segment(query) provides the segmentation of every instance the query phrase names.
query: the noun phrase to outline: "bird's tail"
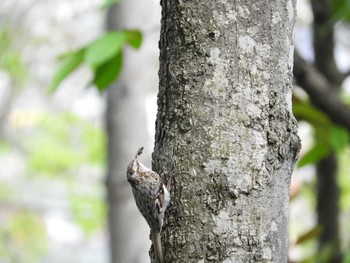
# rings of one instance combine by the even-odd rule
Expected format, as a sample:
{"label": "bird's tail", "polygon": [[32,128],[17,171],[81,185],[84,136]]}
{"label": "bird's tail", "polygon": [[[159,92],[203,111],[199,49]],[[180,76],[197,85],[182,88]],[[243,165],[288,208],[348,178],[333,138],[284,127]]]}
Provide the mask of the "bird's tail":
{"label": "bird's tail", "polygon": [[161,238],[160,231],[152,231],[152,239],[155,252],[156,255],[159,261],[159,263],[164,263],[164,258],[162,249]]}

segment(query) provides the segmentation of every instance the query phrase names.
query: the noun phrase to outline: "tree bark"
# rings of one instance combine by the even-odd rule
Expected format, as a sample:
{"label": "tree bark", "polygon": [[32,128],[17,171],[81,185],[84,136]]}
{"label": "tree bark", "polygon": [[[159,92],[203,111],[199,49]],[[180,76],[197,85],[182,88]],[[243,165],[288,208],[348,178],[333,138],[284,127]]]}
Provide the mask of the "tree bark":
{"label": "tree bark", "polygon": [[[162,235],[166,262],[277,262],[287,262],[287,233],[289,186],[291,175],[300,146],[295,120],[291,112],[291,97],[293,54],[293,42],[292,38],[295,19],[295,1],[289,1],[229,1],[172,1],[162,0],[162,23],[160,45],[160,80],[153,169],[172,182],[171,194],[172,200]],[[157,262],[153,255],[152,262]]]}
{"label": "tree bark", "polygon": [[[131,28],[142,30],[143,35],[143,43],[140,50],[125,49],[122,73],[117,83],[109,88],[107,99],[106,123],[108,138],[108,169],[106,182],[109,212],[108,216],[109,226],[111,259],[111,263],[146,263],[148,258],[148,250],[151,243],[149,239],[149,227],[137,208],[129,185],[126,179],[126,171],[127,165],[133,157],[137,149],[141,146],[145,147],[145,156],[149,156],[153,143],[153,134],[148,131],[149,122],[154,123],[154,118],[150,120],[147,114],[147,99],[155,100],[157,83],[158,56],[157,43],[159,35],[160,8],[158,3],[154,1],[136,0],[128,0],[116,5],[108,11],[107,20],[107,29],[112,30]],[[142,161],[150,167],[150,158]]]}

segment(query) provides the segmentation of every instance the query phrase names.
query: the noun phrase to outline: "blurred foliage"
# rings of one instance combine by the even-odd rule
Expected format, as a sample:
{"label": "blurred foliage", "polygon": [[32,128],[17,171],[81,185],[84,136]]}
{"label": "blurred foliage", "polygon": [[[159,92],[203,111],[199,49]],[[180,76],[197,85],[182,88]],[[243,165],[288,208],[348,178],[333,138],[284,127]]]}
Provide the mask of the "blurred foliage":
{"label": "blurred foliage", "polygon": [[[0,141],[0,154],[10,154],[15,151],[26,157],[26,163],[31,176],[47,176],[53,184],[63,179],[63,184],[74,185],[68,195],[68,200],[73,219],[87,235],[91,235],[105,226],[106,218],[106,205],[102,193],[101,186],[92,179],[93,185],[89,185],[89,192],[79,193],[86,183],[81,183],[80,173],[76,177],[78,169],[84,166],[104,168],[106,156],[106,139],[103,129],[95,126],[69,113],[61,114],[36,114],[33,118],[26,114],[15,121],[17,125],[14,130],[21,129],[21,136],[15,143]],[[41,262],[49,249],[48,239],[44,222],[44,215],[31,211],[31,204],[23,205],[14,186],[0,182],[0,200],[2,204],[0,222],[0,262],[16,262],[20,263]],[[84,63],[90,67],[94,74],[91,82],[101,91],[117,79],[122,67],[122,55],[124,46],[128,45],[134,48],[139,48],[142,42],[142,37],[140,32],[136,30],[125,30],[121,31],[109,32],[80,49],[64,54],[59,58],[60,66],[56,72],[50,89],[55,90],[63,80]],[[24,84],[28,77],[27,69],[22,58],[20,42],[10,27],[3,28],[4,24],[0,26],[0,70],[6,73],[11,80],[11,88]],[[108,8],[121,0],[106,0],[102,7]],[[28,189],[32,186],[32,178],[28,178]]]}
{"label": "blurred foliage", "polygon": [[[81,181],[72,176],[61,176],[67,174],[76,175],[77,168],[84,165],[104,167],[106,151],[105,147],[105,135],[103,130],[69,113],[59,114],[37,114],[30,126],[26,131],[21,139],[24,145],[24,149],[28,157],[27,162],[30,173],[36,176],[41,175],[48,176],[54,180],[60,180],[64,179],[68,186],[72,186],[69,191],[68,200],[74,222],[88,235],[94,234],[105,226],[106,218],[106,205],[102,193],[102,185],[94,184],[89,186],[89,192],[80,193],[82,185],[76,185]],[[0,218],[0,262],[36,262],[48,252],[48,244],[45,229],[41,216],[21,208],[4,218]],[[16,193],[10,184],[0,183],[0,202],[12,205],[16,203]],[[3,142],[4,154],[12,148]]]}
{"label": "blurred foliage", "polygon": [[11,149],[11,145],[7,142],[3,140],[0,139],[0,154],[9,152]]}
{"label": "blurred foliage", "polygon": [[8,201],[12,199],[15,195],[15,192],[13,188],[9,185],[4,183],[0,183],[0,202]]}
{"label": "blurred foliage", "polygon": [[[307,165],[314,165],[322,159],[332,152],[336,153],[338,158],[338,181],[341,192],[340,197],[342,212],[350,208],[350,167],[349,163],[350,157],[350,135],[347,130],[333,123],[328,116],[311,104],[309,100],[300,98],[295,95],[293,97],[293,113],[299,121],[305,121],[311,125],[313,133],[313,145],[301,157],[298,162],[298,169]],[[333,255],[338,252],[334,244],[328,244],[318,254],[317,241],[322,227],[316,226],[300,234],[294,245],[302,250],[303,260],[299,261],[301,263],[312,263],[316,262],[323,263],[328,263]],[[310,211],[316,207],[316,197],[315,193],[316,183],[317,182],[313,181],[309,183],[304,183],[298,194],[304,198],[302,199],[310,202]],[[344,259],[345,262],[350,259]],[[346,250],[342,252],[346,253]],[[342,240],[344,245],[344,240]]]}
{"label": "blurred foliage", "polygon": [[[327,263],[331,262],[331,258],[334,254],[338,252],[335,245],[331,243],[324,246],[324,247],[320,253],[316,253],[317,249],[317,239],[320,234],[322,230],[322,227],[318,225],[315,226],[301,235],[300,236],[296,242],[296,245],[302,245],[304,258],[304,259],[298,262],[303,263]],[[347,261],[342,261],[345,262]]]}
{"label": "blurred foliage", "polygon": [[349,250],[346,254],[345,252],[344,259],[344,261],[343,259],[344,263],[350,263],[350,252]]}
{"label": "blurred foliage", "polygon": [[[332,255],[336,252],[334,244],[327,244],[329,245],[325,245],[324,249],[322,249],[321,253],[310,253],[311,249],[307,252],[304,254],[310,254],[303,260],[299,262],[301,263],[316,263],[314,262],[321,263],[330,263]],[[313,239],[309,241],[314,244],[312,245],[315,246],[315,239]]]}
{"label": "blurred foliage", "polygon": [[101,129],[85,123],[84,128],[81,139],[84,144],[86,147],[84,153],[86,160],[87,161],[91,163],[99,166],[104,167],[106,162],[106,140],[105,135],[106,137],[104,130]]}
{"label": "blurred foliage", "polygon": [[85,194],[72,194],[69,199],[71,207],[74,220],[82,229],[87,235],[92,234],[101,229],[105,225],[106,219],[106,212],[107,214],[106,204],[101,197]]}
{"label": "blurred foliage", "polygon": [[341,209],[344,211],[349,211],[350,209],[350,167],[349,163],[350,157],[350,147],[348,147],[343,153],[339,155],[339,184],[341,192],[340,198]]}
{"label": "blurred foliage", "polygon": [[142,36],[139,30],[124,30],[122,31],[118,31],[108,32],[80,49],[66,53],[60,56],[60,66],[55,73],[50,90],[55,91],[63,80],[65,79],[83,63],[85,63],[90,67],[94,74],[92,82],[98,89],[100,91],[105,90],[111,83],[117,79],[121,71],[122,65],[122,48],[127,44],[134,48],[140,48],[142,41]]}
{"label": "blurred foliage", "polygon": [[29,171],[33,174],[49,175],[50,176],[60,175],[83,164],[91,164],[103,167],[104,165],[106,152],[105,145],[105,135],[102,129],[94,126],[68,113],[42,116],[37,125],[39,129],[30,139],[25,142],[27,150],[29,154],[28,161],[28,165]]}
{"label": "blurred foliage", "polygon": [[93,125],[69,113],[62,113],[60,114],[46,114],[37,119],[34,133],[28,133],[29,140],[25,140],[25,148],[28,153],[28,169],[32,175],[48,176],[53,179],[69,179],[66,183],[75,185],[71,190],[68,200],[70,204],[74,221],[79,225],[86,234],[91,235],[105,226],[106,216],[105,200],[99,195],[97,196],[92,193],[101,192],[91,188],[97,188],[95,184],[90,186],[91,193],[79,194],[76,178],[71,176],[67,177],[61,175],[76,175],[77,168],[84,166],[82,165],[104,167],[106,155],[106,140],[104,131],[100,128]]}
{"label": "blurred foliage", "polygon": [[300,99],[294,96],[293,99],[293,112],[295,116],[299,121],[304,120],[311,124],[314,130],[315,135],[314,144],[312,148],[299,159],[298,166],[299,168],[310,164],[315,164],[323,158],[327,156],[331,152],[335,152],[340,155],[346,148],[349,144],[350,140],[350,135],[348,131],[344,128],[334,124],[325,114],[312,105],[309,101]]}
{"label": "blurred foliage", "polygon": [[14,32],[9,28],[4,28],[0,26],[0,69],[4,71],[9,75],[12,80],[16,82],[16,84],[21,85],[24,83],[28,76],[28,73],[25,65],[22,60],[21,53],[18,47],[16,47],[14,37]]}
{"label": "blurred foliage", "polygon": [[123,0],[105,0],[103,4],[101,6],[102,9],[107,9],[118,3],[122,1]]}
{"label": "blurred foliage", "polygon": [[38,215],[32,212],[22,209],[20,209],[9,216],[6,221],[2,217],[2,226],[0,230],[0,262],[27,262],[25,263],[35,262],[47,252],[47,236],[44,224]]}
{"label": "blurred foliage", "polygon": [[332,15],[334,20],[337,21],[341,20],[344,21],[349,22],[350,20],[350,0],[329,0],[330,3],[332,8]]}

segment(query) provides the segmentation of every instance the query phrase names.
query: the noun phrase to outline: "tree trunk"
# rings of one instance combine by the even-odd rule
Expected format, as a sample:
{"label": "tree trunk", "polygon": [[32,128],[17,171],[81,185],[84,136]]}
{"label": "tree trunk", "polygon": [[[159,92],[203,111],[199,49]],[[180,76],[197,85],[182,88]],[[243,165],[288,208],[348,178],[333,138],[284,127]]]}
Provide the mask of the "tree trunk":
{"label": "tree trunk", "polygon": [[[339,218],[339,188],[337,184],[337,158],[335,153],[331,152],[327,157],[319,161],[316,166],[317,180],[317,220],[322,229],[319,239],[318,253],[321,254],[331,244],[334,250],[329,262],[334,263],[338,263],[342,262],[342,256],[340,252],[340,247],[339,226],[338,222]],[[314,17],[313,30],[313,43],[315,58],[315,66],[331,84],[334,91],[341,83],[343,78],[336,65],[334,57],[334,32],[333,30],[334,24],[331,17],[331,9],[330,2],[326,0],[311,0]]]}
{"label": "tree trunk", "polygon": [[326,157],[317,164],[317,208],[318,224],[323,227],[319,239],[319,253],[329,245],[333,245],[334,252],[331,258],[326,262],[339,263],[343,262],[340,250],[340,243],[338,218],[339,214],[339,189],[337,183],[337,156],[333,153]]}
{"label": "tree trunk", "polygon": [[[107,18],[107,29],[112,30],[130,28],[136,28],[142,31],[144,40],[140,51],[125,49],[122,73],[117,83],[108,89],[106,120],[108,139],[108,171],[106,183],[108,196],[111,263],[146,263],[148,258],[148,250],[151,243],[149,239],[149,228],[146,222],[137,209],[130,187],[126,179],[126,168],[139,146],[145,146],[145,156],[150,156],[150,151],[153,144],[153,135],[146,129],[150,122],[154,123],[154,117],[150,120],[147,115],[147,99],[151,100],[156,97],[158,58],[157,42],[159,34],[160,7],[156,1],[130,0],[121,3],[109,10]],[[150,166],[150,157],[149,160],[141,160]]]}
{"label": "tree trunk", "polygon": [[[295,1],[219,1],[172,1],[162,0],[162,24],[160,46],[160,80],[153,168],[168,180],[172,180],[171,194],[172,198],[171,206],[166,214],[165,227],[162,234],[166,262],[233,262],[237,263],[256,262],[287,262],[287,232],[289,187],[290,179],[300,145],[295,120],[291,112],[291,97],[293,54],[293,31],[295,19]],[[153,255],[152,262],[157,262]]]}

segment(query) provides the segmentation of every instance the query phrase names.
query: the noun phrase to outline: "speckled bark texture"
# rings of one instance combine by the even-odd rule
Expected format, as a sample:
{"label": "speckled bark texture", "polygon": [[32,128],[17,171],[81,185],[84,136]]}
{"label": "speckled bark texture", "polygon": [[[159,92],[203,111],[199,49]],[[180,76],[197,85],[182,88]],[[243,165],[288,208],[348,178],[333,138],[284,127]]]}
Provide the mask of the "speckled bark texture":
{"label": "speckled bark texture", "polygon": [[291,94],[293,55],[293,33],[295,17],[295,2],[291,0],[264,1],[260,0],[213,1],[203,0],[186,1],[178,0],[162,0],[162,26],[160,44],[160,82],[153,168],[167,179],[173,178],[171,193],[172,197],[171,207],[168,212],[162,236],[166,262],[227,262],[243,263],[252,262],[287,262],[287,231],[289,184],[299,146],[296,123],[291,111]]}

